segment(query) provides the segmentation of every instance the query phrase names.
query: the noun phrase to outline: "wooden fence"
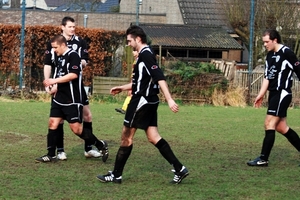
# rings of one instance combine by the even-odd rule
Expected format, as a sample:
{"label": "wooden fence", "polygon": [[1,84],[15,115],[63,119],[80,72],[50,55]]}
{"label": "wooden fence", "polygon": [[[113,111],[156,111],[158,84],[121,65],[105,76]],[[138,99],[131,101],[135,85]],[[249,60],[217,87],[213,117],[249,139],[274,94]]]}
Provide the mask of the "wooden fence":
{"label": "wooden fence", "polygon": [[233,81],[235,74],[236,66],[236,62],[234,61],[217,60],[212,59],[214,60],[210,60],[212,61],[210,62],[216,66],[216,69],[218,69],[222,71],[224,76],[230,81]]}
{"label": "wooden fence", "polygon": [[109,77],[96,76],[93,80],[93,85],[92,90],[93,90],[92,94],[109,94],[112,87],[121,85],[129,83],[129,78],[113,77]]}
{"label": "wooden fence", "polygon": [[[251,76],[249,75],[249,71],[247,70],[236,70],[235,73],[234,81],[233,82],[236,86],[244,88],[248,90],[250,83],[250,97],[255,98],[258,93],[259,93],[264,77],[264,72],[262,71],[255,71],[251,72]],[[293,83],[292,90],[293,96],[292,105],[300,105],[300,82],[296,75],[294,75],[293,79]],[[267,101],[268,93],[267,93],[265,99],[264,97],[264,101]]]}
{"label": "wooden fence", "polygon": [[[250,87],[250,98],[255,98],[259,91],[264,77],[264,70],[255,70],[251,72],[251,76],[249,76],[249,71],[245,69],[239,69],[234,61],[214,60],[210,61],[216,66],[216,68],[221,70],[226,78],[227,79],[236,86],[244,88],[248,91],[249,85],[249,77],[251,80]],[[106,77],[96,76],[93,81],[92,94],[109,94],[109,92],[112,87],[129,83],[129,78],[111,77]],[[293,100],[292,104],[300,106],[300,87],[298,78],[295,75],[292,88],[293,96]],[[268,100],[266,96],[265,101]]]}

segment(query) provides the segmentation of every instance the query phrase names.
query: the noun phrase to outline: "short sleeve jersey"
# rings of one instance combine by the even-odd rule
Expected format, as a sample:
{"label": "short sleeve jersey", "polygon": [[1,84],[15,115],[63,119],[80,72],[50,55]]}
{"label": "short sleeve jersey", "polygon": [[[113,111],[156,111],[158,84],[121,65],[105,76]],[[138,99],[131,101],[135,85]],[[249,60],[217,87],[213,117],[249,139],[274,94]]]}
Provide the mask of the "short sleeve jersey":
{"label": "short sleeve jersey", "polygon": [[[69,48],[77,52],[81,59],[88,61],[88,54],[87,45],[85,41],[81,37],[74,35],[73,35],[70,40],[67,41],[67,44]],[[45,52],[45,57],[44,64],[47,65],[51,65],[53,68],[56,64],[55,63],[56,58],[54,57],[56,56],[53,50],[52,49],[51,44],[49,41],[47,44],[47,48]]]}
{"label": "short sleeve jersey", "polygon": [[57,103],[61,105],[70,105],[74,103],[81,103],[82,101],[82,73],[81,60],[78,54],[78,53],[73,50],[70,49],[61,56],[57,57],[56,62],[57,63],[54,74],[54,78],[58,78],[66,75],[70,73],[74,73],[78,75],[78,78],[68,82],[62,83],[57,84],[58,89],[57,92],[53,98],[53,100]]}
{"label": "short sleeve jersey", "polygon": [[137,60],[133,70],[132,83],[132,94],[135,95],[146,96],[144,97],[156,95],[159,93],[159,88],[158,81],[163,80],[165,80],[165,77],[162,71],[158,65],[156,59],[155,55],[154,55],[149,47],[144,47],[140,52]]}
{"label": "short sleeve jersey", "polygon": [[293,76],[293,72],[295,72],[299,78],[299,71],[300,63],[297,58],[295,54],[286,46],[283,45],[278,52],[274,52],[272,51],[268,52],[266,59],[265,68],[265,78],[269,80],[269,85],[268,89],[269,91],[273,91],[275,90],[279,91],[283,89],[290,91],[292,86]]}

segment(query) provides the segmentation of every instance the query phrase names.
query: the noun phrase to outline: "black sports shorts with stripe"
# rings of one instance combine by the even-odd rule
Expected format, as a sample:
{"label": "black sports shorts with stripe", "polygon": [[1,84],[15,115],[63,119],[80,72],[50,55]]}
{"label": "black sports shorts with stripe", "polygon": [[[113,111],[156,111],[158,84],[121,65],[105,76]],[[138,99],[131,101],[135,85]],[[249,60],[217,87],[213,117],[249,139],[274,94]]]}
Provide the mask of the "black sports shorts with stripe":
{"label": "black sports shorts with stripe", "polygon": [[270,115],[277,116],[283,118],[287,116],[287,110],[290,105],[292,98],[292,93],[285,90],[277,91],[277,90],[275,91],[270,91],[269,93],[268,104],[267,114]]}
{"label": "black sports shorts with stripe", "polygon": [[61,105],[54,102],[53,100],[51,105],[50,112],[50,117],[56,117],[64,119],[69,123],[73,123],[77,122],[82,123],[82,118],[83,108],[82,104]]}
{"label": "black sports shorts with stripe", "polygon": [[129,104],[128,105],[125,116],[124,121],[124,126],[129,127],[131,127],[146,130],[150,126],[156,126],[157,128],[157,111],[159,103],[159,99],[157,95],[155,95],[147,97],[137,95],[133,95]]}

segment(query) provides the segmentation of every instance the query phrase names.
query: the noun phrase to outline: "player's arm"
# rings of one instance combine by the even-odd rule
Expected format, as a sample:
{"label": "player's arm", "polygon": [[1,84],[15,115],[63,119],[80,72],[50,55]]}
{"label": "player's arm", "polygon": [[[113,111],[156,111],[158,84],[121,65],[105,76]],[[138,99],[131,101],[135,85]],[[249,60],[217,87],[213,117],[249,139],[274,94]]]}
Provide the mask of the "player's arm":
{"label": "player's arm", "polygon": [[254,107],[260,107],[263,101],[264,96],[267,91],[269,84],[269,80],[265,78],[264,78],[263,82],[261,86],[261,88],[257,96],[254,101]]}
{"label": "player's arm", "polygon": [[158,83],[162,92],[163,93],[166,100],[168,104],[170,109],[174,112],[175,112],[175,113],[179,111],[179,107],[178,106],[175,102],[171,96],[170,92],[169,91],[168,86],[165,80],[162,80],[158,81]]}
{"label": "player's arm", "polygon": [[111,87],[110,94],[115,95],[123,91],[128,91],[132,89],[132,83],[129,83],[121,86],[117,86],[112,88]]}
{"label": "player's arm", "polygon": [[51,69],[52,69],[51,65],[46,65],[45,63],[44,67],[44,71],[43,69],[44,75],[44,79],[49,79],[51,75]]}
{"label": "player's arm", "polygon": [[87,44],[85,40],[81,38],[81,48],[80,48],[81,50],[80,55],[81,59],[81,63],[83,68],[87,65],[88,61],[88,55]]}
{"label": "player's arm", "polygon": [[[44,62],[44,67],[43,72],[44,76],[44,80],[49,79],[51,76],[52,68],[51,64],[52,66],[52,57],[54,57],[52,50],[51,43],[49,42],[48,41],[45,53]],[[48,87],[45,87],[46,92],[50,94],[51,94],[51,90],[49,89],[49,85]]]}
{"label": "player's arm", "polygon": [[286,53],[288,58],[288,60],[293,66],[293,69],[299,80],[300,80],[300,62],[295,54],[290,50],[291,51],[287,51]]}
{"label": "player's arm", "polygon": [[69,73],[61,77],[60,77],[53,79],[52,78],[44,80],[44,82],[43,82],[45,86],[46,87],[52,85],[61,83],[65,83],[73,80],[79,77],[78,76],[76,73],[71,73],[73,72]]}
{"label": "player's arm", "polygon": [[[44,73],[44,80],[49,79],[51,76],[51,72],[52,66],[50,65],[46,65],[45,63],[44,67],[44,71],[43,69]],[[47,93],[51,94],[54,92],[51,92],[51,88],[49,88],[53,86],[46,86],[45,89]]]}

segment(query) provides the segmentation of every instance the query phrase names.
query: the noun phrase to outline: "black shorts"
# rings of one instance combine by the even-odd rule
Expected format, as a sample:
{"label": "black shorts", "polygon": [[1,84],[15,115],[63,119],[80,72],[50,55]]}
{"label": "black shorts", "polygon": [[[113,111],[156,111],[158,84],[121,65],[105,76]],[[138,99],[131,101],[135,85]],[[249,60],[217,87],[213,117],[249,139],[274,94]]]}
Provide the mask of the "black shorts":
{"label": "black shorts", "polygon": [[77,122],[82,123],[82,118],[83,108],[82,104],[74,104],[66,106],[64,106],[60,105],[53,101],[52,100],[50,111],[50,117],[56,117],[61,118],[65,120],[69,123],[73,123]]}
{"label": "black shorts", "polygon": [[150,126],[156,126],[157,128],[157,111],[159,103],[159,99],[158,96],[145,97],[141,96],[134,95],[131,99],[126,111],[124,122],[124,126],[129,127],[137,128],[145,130]]}
{"label": "black shorts", "polygon": [[83,97],[82,102],[83,106],[89,105],[89,101],[85,90],[83,90],[82,95],[82,99]]}
{"label": "black shorts", "polygon": [[270,91],[269,94],[268,103],[268,107],[267,114],[270,115],[277,116],[282,118],[287,116],[287,110],[292,100],[292,93],[285,90],[280,90],[282,91]]}

